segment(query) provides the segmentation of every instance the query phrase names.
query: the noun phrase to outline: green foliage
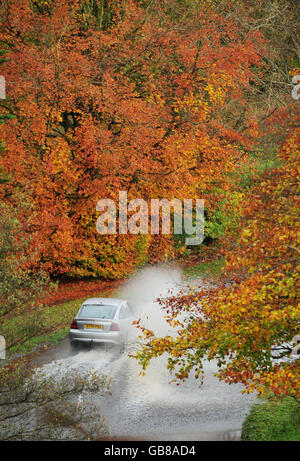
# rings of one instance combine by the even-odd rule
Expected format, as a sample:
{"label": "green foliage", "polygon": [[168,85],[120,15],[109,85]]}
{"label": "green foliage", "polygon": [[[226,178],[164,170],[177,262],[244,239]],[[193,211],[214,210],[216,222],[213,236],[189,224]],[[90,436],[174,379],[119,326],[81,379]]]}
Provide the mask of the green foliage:
{"label": "green foliage", "polygon": [[281,401],[271,401],[253,406],[243,425],[242,432],[242,440],[257,441],[300,441],[300,405],[294,398],[286,398]]}
{"label": "green foliage", "polygon": [[[218,240],[223,236],[229,231],[235,227],[239,219],[239,206],[241,201],[243,197],[242,193],[236,191],[232,191],[230,196],[225,197],[220,199],[219,202],[213,211],[208,210],[206,213],[205,222],[205,237],[214,240]],[[223,192],[220,190],[219,192],[221,196]]]}
{"label": "green foliage", "polygon": [[233,178],[234,182],[237,182],[241,189],[247,191],[251,186],[255,180],[259,177],[265,172],[274,168],[280,167],[281,163],[278,153],[278,148],[273,147],[267,151],[262,152],[258,149],[249,152],[249,162],[243,165],[234,173]]}
{"label": "green foliage", "polygon": [[231,222],[231,217],[225,213],[221,209],[217,209],[206,219],[205,224],[205,235],[206,237],[210,237],[212,239],[218,239],[224,234]]}

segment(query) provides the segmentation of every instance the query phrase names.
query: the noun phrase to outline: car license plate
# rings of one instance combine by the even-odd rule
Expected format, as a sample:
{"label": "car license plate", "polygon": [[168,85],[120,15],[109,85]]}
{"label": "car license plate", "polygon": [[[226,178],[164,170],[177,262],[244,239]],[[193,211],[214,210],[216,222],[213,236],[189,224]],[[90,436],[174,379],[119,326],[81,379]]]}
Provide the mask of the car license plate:
{"label": "car license plate", "polygon": [[99,325],[85,324],[84,327],[86,329],[103,329],[103,325]]}

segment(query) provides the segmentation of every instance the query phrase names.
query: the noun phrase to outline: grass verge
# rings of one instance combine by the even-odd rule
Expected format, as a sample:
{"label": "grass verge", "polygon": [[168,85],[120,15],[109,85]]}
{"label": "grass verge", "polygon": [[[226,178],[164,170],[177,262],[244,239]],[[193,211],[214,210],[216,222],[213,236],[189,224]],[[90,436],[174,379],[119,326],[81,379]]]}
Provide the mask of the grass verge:
{"label": "grass verge", "polygon": [[220,275],[224,266],[224,258],[221,258],[210,261],[201,263],[197,265],[189,267],[184,268],[183,272],[185,276],[190,278],[193,277],[201,277],[206,276],[204,277],[216,276]]}
{"label": "grass verge", "polygon": [[261,404],[254,405],[243,424],[242,431],[242,440],[249,441],[300,441],[300,406],[295,399],[287,397],[281,401],[271,401]]}
{"label": "grass verge", "polygon": [[[34,336],[26,341],[11,347],[8,352],[8,356],[13,356],[17,354],[27,354],[40,347],[57,343],[67,337],[68,335],[70,323],[77,312],[80,306],[86,297],[80,299],[74,300],[64,303],[46,307],[42,309],[39,315],[39,323],[42,327],[43,334]],[[111,290],[100,293],[98,296],[103,297],[109,296],[112,294]],[[30,322],[30,316],[33,316],[33,322],[35,319],[35,314],[28,313],[26,319],[23,318],[24,321]]]}

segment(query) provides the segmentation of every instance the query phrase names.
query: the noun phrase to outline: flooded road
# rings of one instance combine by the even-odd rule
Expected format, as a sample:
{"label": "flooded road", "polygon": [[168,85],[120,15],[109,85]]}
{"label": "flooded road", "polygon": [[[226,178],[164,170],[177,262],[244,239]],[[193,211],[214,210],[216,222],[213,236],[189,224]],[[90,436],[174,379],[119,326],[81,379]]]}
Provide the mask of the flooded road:
{"label": "flooded road", "polygon": [[[75,368],[80,370],[95,369],[113,379],[111,396],[96,397],[111,437],[117,439],[164,441],[162,440],[239,440],[242,423],[255,399],[253,395],[242,395],[242,385],[229,385],[219,382],[215,376],[217,369],[215,361],[204,362],[205,378],[204,383],[201,387],[198,381],[192,377],[179,386],[170,382],[172,378],[166,368],[166,358],[162,357],[153,360],[148,368],[145,376],[140,376],[140,369],[136,361],[128,357],[128,350],[121,355],[115,348],[108,349],[103,346],[82,350],[75,355],[71,354],[67,340],[39,356],[39,365],[43,367],[48,374],[55,374],[57,367]],[[172,333],[156,300],[159,295],[167,295],[170,289],[178,290],[184,284],[180,270],[173,270],[150,268],[139,273],[124,286],[118,296],[133,302],[137,310],[134,315],[142,318],[144,325],[151,328],[158,335]],[[135,343],[137,333],[134,329],[130,335],[129,350]]]}

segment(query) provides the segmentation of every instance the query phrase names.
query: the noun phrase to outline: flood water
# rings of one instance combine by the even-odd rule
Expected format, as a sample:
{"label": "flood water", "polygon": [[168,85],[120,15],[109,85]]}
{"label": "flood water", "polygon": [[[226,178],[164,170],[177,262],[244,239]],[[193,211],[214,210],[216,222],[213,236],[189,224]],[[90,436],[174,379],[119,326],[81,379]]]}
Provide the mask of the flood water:
{"label": "flood water", "polygon": [[[97,402],[104,417],[112,440],[176,440],[180,441],[197,440],[239,440],[242,423],[256,397],[242,394],[242,385],[228,385],[219,381],[215,376],[217,369],[215,361],[204,362],[205,378],[203,386],[192,376],[179,386],[170,382],[172,378],[166,368],[166,358],[162,357],[153,360],[144,376],[140,375],[140,368],[137,361],[128,357],[128,350],[121,355],[114,348],[108,349],[102,346],[82,350],[75,355],[71,354],[67,339],[39,356],[38,362],[50,375],[55,373],[58,367],[74,367],[81,370],[93,368],[113,379],[112,394],[104,397],[96,396]],[[158,296],[167,295],[170,289],[179,290],[185,284],[180,269],[148,268],[135,275],[121,290],[117,295],[130,301],[135,305],[135,315],[142,318],[145,326],[151,328],[158,335],[170,334],[174,333],[164,319],[164,315],[156,300]],[[129,349],[134,347],[138,332],[134,329],[130,334]],[[197,283],[201,285],[201,280],[192,284]]]}

